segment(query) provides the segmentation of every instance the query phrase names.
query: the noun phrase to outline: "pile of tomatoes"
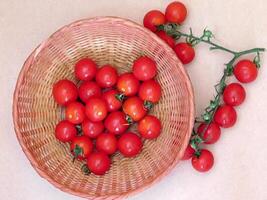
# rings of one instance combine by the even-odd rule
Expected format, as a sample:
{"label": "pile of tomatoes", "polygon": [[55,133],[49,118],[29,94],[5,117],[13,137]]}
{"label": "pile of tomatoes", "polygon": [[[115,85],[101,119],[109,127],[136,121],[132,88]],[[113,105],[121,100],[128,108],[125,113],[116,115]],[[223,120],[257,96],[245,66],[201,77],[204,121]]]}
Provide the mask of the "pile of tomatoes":
{"label": "pile of tomatoes", "polygon": [[[157,72],[157,66],[155,61],[146,56],[142,56],[135,60],[132,66],[132,72],[123,73],[119,75],[116,68],[110,65],[106,65],[99,67],[91,58],[83,58],[76,63],[74,69],[75,74],[78,84],[66,79],[60,80],[53,85],[53,97],[57,103],[65,108],[65,119],[56,124],[55,133],[56,138],[61,142],[70,143],[70,150],[76,160],[86,160],[87,168],[91,172],[97,175],[103,175],[110,169],[111,163],[110,156],[118,150],[124,157],[133,157],[141,152],[143,144],[143,139],[153,139],[158,137],[161,132],[161,121],[156,117],[148,113],[154,104],[158,103],[161,97],[161,86],[155,79]],[[137,123],[137,132],[128,131],[130,124]]]}

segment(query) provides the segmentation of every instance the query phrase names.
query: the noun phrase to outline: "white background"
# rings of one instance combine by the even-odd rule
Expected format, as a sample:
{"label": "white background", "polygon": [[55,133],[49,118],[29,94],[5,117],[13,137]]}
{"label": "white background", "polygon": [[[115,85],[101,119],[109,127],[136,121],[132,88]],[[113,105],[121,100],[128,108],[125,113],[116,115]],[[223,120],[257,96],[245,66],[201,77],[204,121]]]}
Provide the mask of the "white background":
{"label": "white background", "polygon": [[[37,45],[62,26],[82,18],[104,15],[113,15],[128,18],[140,23],[145,13],[151,9],[164,9],[170,1],[164,0],[151,1],[137,0],[99,0],[95,1],[83,0],[22,0],[0,0],[0,92],[1,96],[0,105],[0,197],[4,200],[29,200],[33,199],[46,200],[79,200],[80,198],[64,193],[55,188],[36,173],[23,153],[18,143],[13,129],[12,116],[12,96],[18,74],[26,58]],[[134,200],[152,199],[157,200],[225,200],[267,200],[267,149],[266,145],[267,135],[267,81],[267,66],[264,62],[258,78],[254,83],[245,86],[247,90],[247,100],[238,110],[238,121],[235,127],[223,131],[222,137],[218,143],[208,148],[215,154],[215,166],[209,173],[200,174],[192,169],[190,162],[182,162],[162,181],[144,192],[129,199]],[[216,37],[216,42],[221,43],[228,47],[238,50],[246,49],[257,46],[262,47],[267,47],[267,0],[200,0],[183,0],[190,12],[183,29],[187,30],[191,26],[196,33],[201,33],[206,26],[213,31]],[[213,86],[222,74],[223,66],[231,57],[223,52],[209,52],[205,45],[201,45],[196,48],[197,55],[194,63],[186,66],[188,70],[193,83],[196,97],[196,108],[199,115],[214,93]]]}

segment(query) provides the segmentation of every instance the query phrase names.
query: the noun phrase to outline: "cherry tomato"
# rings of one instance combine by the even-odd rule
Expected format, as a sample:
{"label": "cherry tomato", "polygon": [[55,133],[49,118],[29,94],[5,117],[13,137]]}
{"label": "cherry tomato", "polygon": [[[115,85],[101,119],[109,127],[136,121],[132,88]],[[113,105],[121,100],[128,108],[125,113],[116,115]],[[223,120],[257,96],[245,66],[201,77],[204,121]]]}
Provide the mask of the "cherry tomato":
{"label": "cherry tomato", "polygon": [[161,30],[162,31],[160,31],[156,33],[158,37],[159,37],[164,41],[172,48],[176,47],[175,46],[175,40],[165,32]]}
{"label": "cherry tomato", "polygon": [[106,102],[102,99],[94,97],[93,97],[89,99],[86,104],[85,112],[88,119],[93,122],[98,122],[104,120],[104,119],[107,115],[107,107]]}
{"label": "cherry tomato", "polygon": [[200,153],[200,156],[194,155],[191,161],[193,168],[200,172],[205,172],[209,171],[212,167],[214,163],[214,158],[211,152],[205,149],[202,149]]}
{"label": "cherry tomato", "polygon": [[136,60],[134,61],[132,70],[134,75],[137,79],[141,81],[145,81],[151,79],[156,76],[157,70],[156,62],[150,58],[146,56],[141,56]]}
{"label": "cherry tomato", "polygon": [[85,119],[82,124],[82,130],[84,135],[89,137],[91,138],[95,138],[104,131],[104,126],[102,122],[101,121],[99,122],[93,122],[87,119]]}
{"label": "cherry tomato", "polygon": [[176,1],[171,3],[167,6],[165,13],[166,19],[169,22],[181,24],[185,19],[187,15],[187,10],[184,4],[180,2]]}
{"label": "cherry tomato", "polygon": [[68,104],[65,110],[65,118],[70,122],[74,124],[79,124],[83,122],[85,118],[85,108],[83,104],[78,102],[73,102]]}
{"label": "cherry tomato", "polygon": [[125,101],[123,105],[123,109],[124,113],[125,113],[134,121],[138,121],[140,120],[146,115],[147,111],[145,107],[144,106],[144,102],[138,97],[130,97]]}
{"label": "cherry tomato", "polygon": [[121,93],[120,95],[118,91],[112,89],[112,90],[105,91],[102,95],[102,99],[104,99],[107,105],[107,108],[109,112],[111,112],[116,111],[120,109],[122,105],[122,99],[120,100]]}
{"label": "cherry tomato", "polygon": [[99,86],[103,88],[108,88],[114,86],[116,84],[118,76],[116,68],[115,68],[110,65],[103,65],[97,72],[96,77],[96,81]]}
{"label": "cherry tomato", "polygon": [[52,93],[55,100],[58,104],[66,106],[69,103],[75,101],[78,97],[78,91],[76,86],[72,81],[64,79],[59,81],[53,85],[53,89]]}
{"label": "cherry tomato", "polygon": [[161,88],[159,84],[159,83],[152,79],[153,80],[144,81],[141,85],[139,91],[139,97],[144,101],[148,101],[153,103],[157,103],[160,99],[161,95]]}
{"label": "cherry tomato", "polygon": [[97,66],[94,61],[88,58],[86,58],[79,60],[75,65],[75,70],[74,70],[76,78],[80,79],[78,80],[88,81],[92,80],[95,76],[97,71]]}
{"label": "cherry tomato", "polygon": [[87,161],[87,165],[90,171],[96,175],[103,175],[110,169],[111,161],[107,154],[106,154],[102,152],[95,152],[91,154],[88,157]]}
{"label": "cherry tomato", "polygon": [[143,23],[144,27],[148,28],[149,29],[153,32],[156,32],[157,30],[156,26],[161,25],[165,23],[165,17],[163,13],[161,11],[157,10],[152,10],[148,12],[145,16],[143,20]]}
{"label": "cherry tomato", "polygon": [[62,120],[64,121],[60,121],[56,126],[55,133],[56,138],[62,142],[70,142],[74,139],[77,134],[77,128],[76,130],[75,125],[66,120]]}
{"label": "cherry tomato", "polygon": [[118,148],[122,155],[123,155],[126,157],[133,157],[137,155],[141,150],[143,145],[141,139],[135,134],[131,132],[127,132],[120,137],[118,141]]}
{"label": "cherry tomato", "polygon": [[161,124],[160,120],[156,117],[151,115],[148,115],[143,118],[143,119],[139,121],[138,126],[138,131],[141,135],[144,138],[148,139],[152,139],[156,138],[160,135],[161,129]]}
{"label": "cherry tomato", "polygon": [[182,156],[181,160],[188,160],[193,157],[193,156],[195,152],[195,150],[191,147],[190,143],[185,150],[183,157]]}
{"label": "cherry tomato", "polygon": [[191,63],[195,56],[195,52],[194,49],[190,44],[186,43],[179,43],[175,45],[174,50],[177,56],[181,61],[184,64],[186,64]]}
{"label": "cherry tomato", "polygon": [[89,100],[90,97],[101,97],[101,89],[98,85],[97,83],[90,81],[86,81],[82,83],[79,88],[79,96],[81,100],[85,103]]}
{"label": "cherry tomato", "polygon": [[117,83],[117,90],[122,93],[126,96],[133,96],[138,92],[139,86],[139,80],[131,73],[124,73],[119,76]]}
{"label": "cherry tomato", "polygon": [[[215,123],[213,122],[209,124],[207,128],[207,124],[203,123],[199,125],[197,132],[205,142],[203,143],[208,144],[213,144],[215,143],[219,140],[221,133],[220,127]],[[204,131],[205,129],[205,133]]]}
{"label": "cherry tomato", "polygon": [[227,105],[234,106],[238,106],[244,102],[246,95],[245,88],[244,90],[243,86],[238,83],[231,83],[224,89],[223,96],[224,101]]}
{"label": "cherry tomato", "polygon": [[232,106],[227,105],[223,105],[219,107],[215,113],[214,117],[214,121],[220,126],[224,128],[228,128],[233,126],[236,122],[237,118],[237,114],[235,110]]}
{"label": "cherry tomato", "polygon": [[70,146],[71,151],[75,158],[78,158],[79,160],[83,160],[87,158],[92,152],[93,150],[93,144],[91,140],[88,137],[84,136],[79,136],[74,138]]}
{"label": "cherry tomato", "polygon": [[105,153],[109,155],[110,155],[116,152],[117,148],[117,140],[114,134],[108,133],[101,133],[97,138],[96,142],[96,146],[97,150]]}
{"label": "cherry tomato", "polygon": [[125,113],[119,111],[115,111],[115,112],[110,113],[105,120],[104,124],[106,129],[111,133],[117,134],[121,134],[125,132],[129,127],[129,123],[127,122]]}
{"label": "cherry tomato", "polygon": [[243,83],[249,83],[253,81],[257,78],[258,71],[256,65],[252,62],[249,60],[241,60],[235,65],[234,70],[234,74],[237,79],[238,80]]}

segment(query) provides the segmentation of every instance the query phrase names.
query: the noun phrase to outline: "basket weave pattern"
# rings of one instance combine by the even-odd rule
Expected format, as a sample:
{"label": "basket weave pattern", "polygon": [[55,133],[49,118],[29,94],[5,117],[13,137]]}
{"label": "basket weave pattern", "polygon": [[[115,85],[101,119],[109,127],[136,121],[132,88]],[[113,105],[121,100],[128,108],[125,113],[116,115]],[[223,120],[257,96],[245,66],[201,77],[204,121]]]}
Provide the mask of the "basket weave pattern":
{"label": "basket weave pattern", "polygon": [[[152,33],[140,26],[130,21],[113,17],[102,17],[78,21],[62,28],[39,46],[28,58],[21,71],[14,94],[13,111],[14,124],[16,133],[23,150],[33,166],[40,175],[57,187],[66,192],[90,199],[120,199],[138,191],[142,190],[166,175],[179,161],[188,142],[193,124],[194,116],[193,94],[191,84],[185,71],[172,50]],[[81,171],[82,162],[72,163],[72,157],[69,151],[69,145],[58,142],[54,135],[54,127],[62,118],[62,109],[55,102],[52,97],[52,87],[55,82],[64,78],[77,82],[74,76],[74,63],[81,58],[90,57],[99,65],[110,64],[116,66],[120,73],[129,71],[134,60],[142,54],[148,55],[157,62],[158,70],[157,79],[161,85],[163,94],[160,103],[153,108],[152,113],[161,119],[163,127],[161,136],[155,140],[146,140],[141,154],[134,158],[124,158],[118,153],[113,158],[113,163],[109,172],[103,176],[90,175],[86,176]]]}

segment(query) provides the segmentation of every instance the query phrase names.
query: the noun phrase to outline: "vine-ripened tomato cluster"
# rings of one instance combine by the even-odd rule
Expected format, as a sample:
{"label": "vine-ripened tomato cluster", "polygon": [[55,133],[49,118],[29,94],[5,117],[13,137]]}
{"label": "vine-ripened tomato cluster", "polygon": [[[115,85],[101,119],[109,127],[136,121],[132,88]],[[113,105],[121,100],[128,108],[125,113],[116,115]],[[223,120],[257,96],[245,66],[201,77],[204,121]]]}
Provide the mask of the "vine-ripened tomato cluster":
{"label": "vine-ripened tomato cluster", "polygon": [[[109,169],[112,162],[110,156],[118,150],[124,157],[134,157],[141,152],[143,144],[141,138],[148,139],[155,139],[160,135],[161,129],[161,121],[156,117],[148,113],[154,104],[158,103],[161,97],[161,86],[155,79],[157,72],[157,66],[155,61],[146,56],[141,56],[134,61],[131,72],[124,73],[119,75],[116,68],[110,65],[106,65],[99,67],[91,58],[84,58],[78,61],[74,67],[74,71],[78,84],[66,79],[60,80],[53,85],[53,97],[57,103],[65,108],[65,119],[56,124],[55,135],[59,141],[70,144],[70,150],[73,155],[73,162],[75,159],[87,161],[82,167],[83,173],[88,174],[91,172],[97,175],[104,175]],[[137,132],[127,131],[132,123],[137,123]]]}
{"label": "vine-ripened tomato cluster", "polygon": [[[227,63],[222,77],[218,84],[215,86],[216,94],[200,118],[196,118],[194,127],[190,142],[184,153],[183,160],[191,159],[192,165],[198,172],[206,172],[212,168],[214,161],[213,155],[209,150],[201,148],[201,144],[214,144],[219,140],[222,128],[230,128],[237,122],[237,115],[235,107],[240,105],[244,102],[246,95],[245,89],[240,83],[246,84],[252,82],[257,78],[258,70],[260,67],[260,52],[262,52],[266,49],[260,48],[255,48],[243,51],[235,51],[231,50],[212,42],[213,37],[214,37],[212,32],[206,29],[203,31],[203,35],[199,37],[195,36],[191,28],[189,34],[181,32],[179,28],[186,18],[187,14],[186,6],[180,2],[176,1],[169,4],[166,9],[164,14],[158,10],[149,11],[144,17],[143,22],[144,26],[154,32],[173,49],[177,56],[183,64],[189,64],[195,59],[195,46],[201,42],[210,45],[210,50],[221,50],[233,55],[233,58]],[[239,82],[235,82],[227,84],[227,78],[234,75]],[[255,54],[255,57],[253,61],[242,57],[248,54]],[[185,38],[185,40],[181,42],[180,38]]]}

